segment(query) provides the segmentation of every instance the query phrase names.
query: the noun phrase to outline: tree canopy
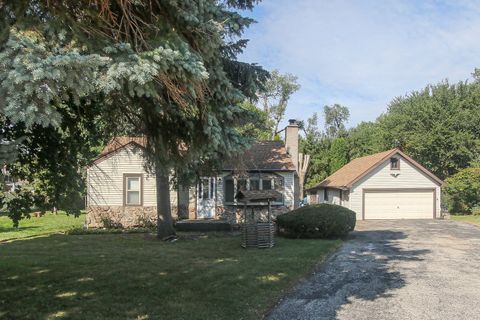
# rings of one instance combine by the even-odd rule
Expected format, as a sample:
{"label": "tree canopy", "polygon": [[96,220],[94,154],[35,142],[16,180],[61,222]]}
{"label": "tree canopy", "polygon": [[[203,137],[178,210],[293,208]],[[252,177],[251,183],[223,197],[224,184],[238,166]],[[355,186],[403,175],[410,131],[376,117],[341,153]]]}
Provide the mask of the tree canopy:
{"label": "tree canopy", "polygon": [[330,106],[324,106],[325,126],[327,134],[332,137],[337,137],[344,134],[346,130],[345,122],[347,122],[350,115],[349,110],[347,107],[337,104]]}
{"label": "tree canopy", "polygon": [[[307,177],[307,188],[315,185],[347,162],[355,158],[399,147],[443,180],[466,168],[473,167],[480,161],[480,81],[476,70],[474,82],[463,81],[455,84],[444,81],[393,99],[389,105],[387,111],[372,122],[363,122],[347,130],[342,123],[348,118],[349,110],[338,105],[325,108],[325,132],[307,133],[301,144],[303,151],[311,154],[311,165]],[[315,115],[306,122],[316,122]]]}
{"label": "tree canopy", "polygon": [[267,124],[271,129],[271,135],[270,139],[274,139],[278,133],[278,127],[281,121],[283,120],[288,103],[293,94],[300,89],[300,85],[298,83],[298,77],[289,73],[281,74],[277,69],[271,72],[270,78],[266,81],[264,90],[260,94],[260,99],[263,105],[263,110],[268,116],[268,120]]}
{"label": "tree canopy", "polygon": [[463,169],[446,179],[446,185],[444,191],[446,197],[445,201],[451,213],[471,214],[475,207],[480,208],[480,166],[476,166],[469,168]]}

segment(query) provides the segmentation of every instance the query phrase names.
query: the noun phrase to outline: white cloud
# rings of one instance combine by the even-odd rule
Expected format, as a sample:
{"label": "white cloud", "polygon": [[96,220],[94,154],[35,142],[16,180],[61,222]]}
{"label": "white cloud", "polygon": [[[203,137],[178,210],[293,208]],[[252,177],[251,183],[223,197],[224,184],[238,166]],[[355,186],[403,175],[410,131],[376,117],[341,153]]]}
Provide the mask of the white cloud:
{"label": "white cloud", "polygon": [[258,62],[265,67],[295,74],[299,77],[302,89],[291,99],[286,119],[294,117],[304,119],[315,111],[321,112],[324,104],[339,103],[348,106],[351,111],[351,126],[363,120],[373,120],[384,111],[392,98],[447,78],[453,82],[469,78],[475,67],[479,66],[480,46],[478,39],[480,32],[480,7],[477,2],[461,1],[371,1],[265,0],[253,14],[258,21],[245,36],[251,40],[242,60]]}

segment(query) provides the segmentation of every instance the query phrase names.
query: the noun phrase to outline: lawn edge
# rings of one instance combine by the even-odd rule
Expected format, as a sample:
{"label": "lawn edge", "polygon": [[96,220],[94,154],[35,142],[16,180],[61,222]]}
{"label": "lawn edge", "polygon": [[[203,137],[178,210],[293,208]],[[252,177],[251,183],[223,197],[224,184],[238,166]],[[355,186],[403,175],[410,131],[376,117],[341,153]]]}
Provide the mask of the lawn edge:
{"label": "lawn edge", "polygon": [[66,235],[64,232],[54,231],[55,232],[43,233],[37,235],[33,235],[22,237],[11,238],[0,240],[0,244],[7,243],[24,240],[28,240],[36,238],[44,237],[54,235]]}
{"label": "lawn edge", "polygon": [[271,314],[273,310],[283,302],[285,298],[286,298],[295,291],[296,288],[300,286],[304,283],[315,274],[319,272],[323,271],[325,265],[339,250],[345,244],[346,240],[340,239],[340,241],[337,245],[331,248],[323,257],[301,276],[297,279],[292,280],[285,289],[281,290],[278,297],[273,300],[262,314],[260,319],[265,319]]}
{"label": "lawn edge", "polygon": [[471,225],[477,228],[480,228],[480,224],[472,222],[467,221],[455,220],[450,220],[457,223],[468,224],[466,225]]}

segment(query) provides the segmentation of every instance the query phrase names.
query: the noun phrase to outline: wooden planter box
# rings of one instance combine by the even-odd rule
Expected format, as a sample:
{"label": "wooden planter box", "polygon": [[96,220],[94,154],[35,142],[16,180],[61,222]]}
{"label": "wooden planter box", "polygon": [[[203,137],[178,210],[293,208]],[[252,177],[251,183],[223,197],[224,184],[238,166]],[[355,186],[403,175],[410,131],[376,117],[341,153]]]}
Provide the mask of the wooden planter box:
{"label": "wooden planter box", "polygon": [[254,223],[247,223],[242,226],[242,247],[247,248],[270,248],[274,246],[274,242],[275,226],[273,222],[258,222]]}

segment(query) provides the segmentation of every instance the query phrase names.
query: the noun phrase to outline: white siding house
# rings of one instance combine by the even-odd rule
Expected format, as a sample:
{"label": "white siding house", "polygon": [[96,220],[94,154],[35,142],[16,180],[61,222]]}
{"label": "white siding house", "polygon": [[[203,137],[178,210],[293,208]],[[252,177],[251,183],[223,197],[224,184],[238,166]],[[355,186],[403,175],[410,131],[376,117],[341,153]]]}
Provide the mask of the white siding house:
{"label": "white siding house", "polygon": [[124,174],[137,174],[143,176],[140,183],[143,190],[141,199],[144,206],[156,206],[156,190],[155,177],[148,174],[143,167],[143,158],[141,155],[141,150],[135,150],[135,145],[129,145],[108,158],[89,167],[87,179],[87,205],[92,206],[124,206],[124,200],[123,192],[124,188]]}
{"label": "white siding house", "polygon": [[352,161],[324,180],[317,186],[308,190],[311,202],[320,203],[326,202],[344,206],[356,212],[357,219],[431,219],[440,217],[440,193],[442,181],[398,149],[388,151],[356,159]]}
{"label": "white siding house", "polygon": [[[156,187],[155,176],[145,172],[141,147],[134,143],[128,143],[114,152],[107,152],[88,167],[87,174],[87,221],[87,225],[96,226],[106,224],[106,220],[122,226],[150,223],[156,223]],[[170,194],[172,213],[177,214],[177,192],[172,186]],[[132,188],[128,189],[129,184]]]}
{"label": "white siding house", "polygon": [[[195,185],[176,189],[171,186],[170,195],[173,218],[184,219],[217,219],[235,223],[241,221],[243,203],[237,202],[236,195],[239,190],[276,190],[283,196],[272,203],[272,215],[278,214],[295,208],[299,201],[298,186],[298,176],[294,162],[298,155],[291,155],[282,141],[259,141],[246,150],[239,159],[232,159],[218,175],[200,177]],[[156,187],[155,176],[145,171],[143,152],[145,140],[139,137],[117,137],[108,144],[99,156],[87,169],[87,225],[94,227],[109,225],[130,227],[156,223],[157,214],[156,205]],[[296,133],[298,145],[298,127],[296,123],[288,125],[287,130],[290,142]],[[293,147],[289,150],[299,150]]]}

